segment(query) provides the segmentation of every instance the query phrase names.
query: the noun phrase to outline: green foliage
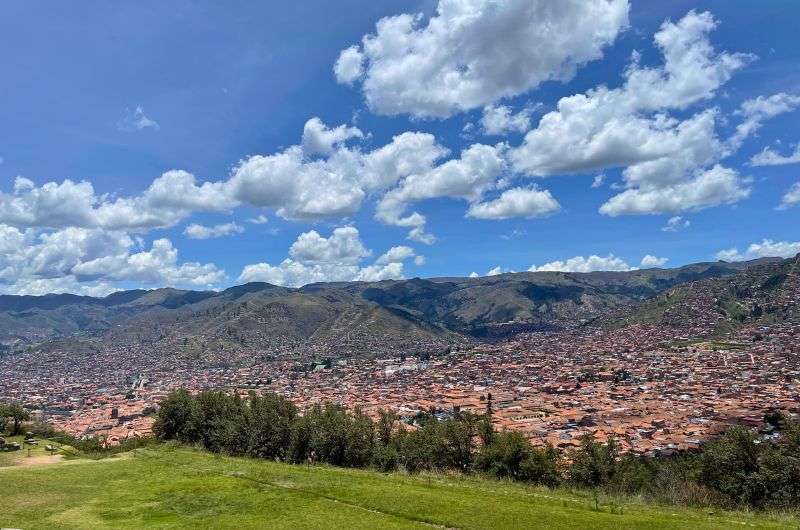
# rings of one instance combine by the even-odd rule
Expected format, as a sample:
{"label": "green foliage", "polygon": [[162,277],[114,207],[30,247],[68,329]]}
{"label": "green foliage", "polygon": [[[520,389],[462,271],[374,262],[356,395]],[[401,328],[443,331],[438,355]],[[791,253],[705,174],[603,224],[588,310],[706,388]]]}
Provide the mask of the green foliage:
{"label": "green foliage", "polygon": [[796,507],[800,502],[800,427],[796,423],[784,421],[785,425],[783,435],[777,443],[760,443],[749,430],[742,427],[734,427],[723,436],[709,445],[702,455],[701,464],[700,483],[721,492],[734,504],[758,507]]}
{"label": "green foliage", "polygon": [[544,448],[534,448],[523,435],[517,432],[502,432],[493,434],[493,440],[491,444],[483,446],[476,459],[476,468],[499,478],[510,478],[553,487],[559,483],[560,479],[558,469],[559,456],[551,445]]}
{"label": "green foliage", "polygon": [[20,403],[0,403],[0,433],[4,432],[8,427],[8,424],[11,423],[10,435],[17,435],[22,432],[21,428],[22,422],[28,421],[30,418],[30,414]]}
{"label": "green foliage", "polygon": [[586,435],[581,440],[581,445],[579,450],[573,453],[572,462],[568,473],[570,481],[580,487],[594,488],[612,483],[617,470],[618,450],[614,439],[610,438],[606,444],[600,444],[590,435]]}
{"label": "green foliage", "polygon": [[162,401],[153,427],[153,431],[157,437],[166,440],[177,440],[184,443],[192,444],[200,441],[200,431],[202,423],[202,413],[198,402],[193,398],[189,392],[183,388],[171,393]]}

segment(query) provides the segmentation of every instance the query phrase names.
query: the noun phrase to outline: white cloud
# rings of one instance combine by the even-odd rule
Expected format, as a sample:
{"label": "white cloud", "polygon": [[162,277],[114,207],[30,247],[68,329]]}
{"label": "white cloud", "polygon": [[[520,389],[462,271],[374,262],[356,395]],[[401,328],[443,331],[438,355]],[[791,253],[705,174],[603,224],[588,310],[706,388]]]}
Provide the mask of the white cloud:
{"label": "white cloud", "polygon": [[259,225],[268,223],[268,218],[264,215],[263,214],[259,214],[258,216],[251,218],[247,219],[249,223]]}
{"label": "white cloud", "polygon": [[139,104],[134,110],[126,109],[124,117],[118,122],[117,126],[119,130],[128,132],[133,131],[140,131],[145,129],[160,130],[160,125],[145,113],[143,107]]}
{"label": "white cloud", "polygon": [[686,228],[690,227],[690,221],[681,216],[674,216],[669,218],[665,226],[661,230],[665,232],[677,232]]}
{"label": "white cloud", "polygon": [[604,257],[596,255],[592,255],[588,257],[578,256],[562,261],[558,260],[547,263],[541,266],[532,265],[529,269],[530,272],[543,272],[547,271],[568,272],[576,272],[583,273],[597,271],[629,271],[634,269],[623,260],[611,254]]}
{"label": "white cloud", "polygon": [[289,253],[292,258],[303,263],[320,263],[355,264],[372,253],[364,247],[360,239],[359,232],[354,226],[336,228],[327,239],[314,230],[300,234],[290,248]]}
{"label": "white cloud", "polygon": [[795,147],[794,151],[785,156],[767,147],[766,147],[759,153],[753,156],[750,161],[751,165],[756,166],[774,166],[800,163],[800,142]]}
{"label": "white cloud", "polygon": [[661,258],[648,254],[641,259],[640,265],[641,267],[648,268],[662,267],[664,265],[669,261],[668,258]]}
{"label": "white cloud", "polygon": [[711,206],[734,203],[749,196],[751,188],[743,183],[734,170],[717,165],[703,172],[687,181],[661,187],[631,188],[613,197],[601,206],[600,212],[606,215],[615,216],[629,214],[647,214],[670,213],[697,210]]}
{"label": "white cloud", "polygon": [[758,243],[751,243],[743,254],[736,248],[732,248],[720,251],[715,255],[717,259],[727,261],[742,261],[755,259],[765,257],[779,257],[786,258],[794,256],[800,252],[800,241],[794,242],[783,241],[777,242],[769,239],[765,239]]}
{"label": "white cloud", "polygon": [[[387,144],[372,150],[361,149],[367,136],[356,128],[346,126],[328,127],[316,117],[305,124],[302,145],[294,145],[272,154],[250,156],[234,167],[228,179],[200,182],[189,172],[178,170],[167,171],[157,178],[139,195],[124,197],[96,193],[91,182],[47,182],[39,187],[27,178],[18,177],[11,193],[0,192],[0,222],[20,227],[53,228],[76,227],[143,232],[156,228],[171,227],[197,212],[228,213],[241,206],[271,209],[280,217],[291,220],[317,220],[327,218],[345,218],[357,213],[369,196],[378,198],[376,218],[384,223],[409,228],[409,240],[431,244],[436,238],[425,230],[425,217],[416,211],[406,215],[405,209],[413,202],[442,197],[466,200],[471,204],[480,202],[487,191],[508,187],[506,156],[507,144],[487,145],[475,144],[463,150],[460,157],[442,161],[449,153],[430,133],[408,132],[397,135]],[[524,215],[539,214],[556,204],[547,191],[528,191],[505,195],[501,202],[474,207],[473,212],[482,212],[493,204],[498,207],[511,197],[528,201],[522,206]],[[544,202],[538,211],[533,203],[534,198]],[[267,217],[261,215],[250,221],[263,222]],[[195,228],[189,231],[199,234],[203,231]]]}
{"label": "white cloud", "polygon": [[793,111],[800,103],[800,96],[783,93],[778,93],[767,97],[761,96],[745,101],[736,113],[745,119],[736,127],[736,133],[728,140],[728,149],[733,152],[738,149],[746,138],[756,133],[764,121],[781,114]]}
{"label": "white cloud", "polygon": [[178,252],[169,240],[163,238],[153,241],[151,250],[130,254],[119,254],[81,263],[75,266],[72,271],[76,276],[93,277],[121,281],[132,281],[155,285],[212,287],[225,279],[225,274],[213,264],[202,264],[195,262],[178,263]]}
{"label": "white cloud", "polygon": [[137,252],[135,240],[123,232],[70,227],[55,232],[39,233],[33,229],[22,230],[0,223],[0,291],[17,294],[44,294],[48,292],[71,292],[95,295],[107,293],[117,289],[117,282],[136,282],[157,286],[213,287],[225,278],[224,272],[212,264],[179,263],[177,251],[167,239],[155,240],[150,251],[141,250]]}
{"label": "white cloud", "polygon": [[334,72],[338,82],[344,84],[351,84],[363,75],[364,67],[364,57],[356,44],[341,52],[334,66]]}
{"label": "white cloud", "polygon": [[210,226],[206,226],[195,223],[189,225],[184,229],[184,234],[190,238],[195,239],[205,239],[218,238],[244,232],[244,228],[234,222],[233,222]]}
{"label": "white cloud", "polygon": [[297,287],[311,283],[338,281],[378,281],[388,279],[402,279],[404,275],[404,265],[407,260],[417,258],[412,248],[401,246],[392,247],[372,264],[362,268],[359,263],[372,254],[361,242],[358,230],[354,227],[337,227],[327,239],[313,230],[301,234],[289,249],[290,256],[277,265],[262,262],[245,266],[237,281],[242,282],[261,281],[277,285]]}
{"label": "white cloud", "polygon": [[510,107],[502,105],[489,105],[484,108],[481,123],[484,133],[488,135],[501,135],[511,132],[516,132],[523,133],[530,129],[531,115],[535,107],[527,107],[515,114]]}
{"label": "white cloud", "polygon": [[469,278],[477,278],[481,276],[476,272],[475,273],[474,271],[469,274]]}
{"label": "white cloud", "polygon": [[303,151],[306,156],[311,156],[316,154],[329,155],[333,153],[334,149],[351,138],[363,138],[363,134],[357,127],[349,127],[345,125],[340,125],[334,128],[328,128],[319,118],[315,117],[308,120],[305,124],[302,139],[302,145]]}
{"label": "white cloud", "polygon": [[505,167],[504,152],[506,148],[505,144],[490,146],[479,144],[474,144],[462,152],[460,159],[452,159],[427,171],[413,174],[402,180],[398,186],[385,194],[378,204],[376,210],[376,218],[387,224],[411,228],[409,239],[425,243],[432,242],[432,236],[424,231],[426,219],[423,215],[416,211],[406,215],[405,211],[410,203],[423,200],[444,197],[467,200],[472,203],[478,201],[485,192],[496,187]]}
{"label": "white cloud", "polygon": [[797,182],[790,188],[782,198],[781,203],[778,207],[778,209],[786,209],[796,205],[800,204],[800,182]]}
{"label": "white cloud", "polygon": [[228,196],[222,183],[207,182],[198,186],[192,174],[177,170],[167,172],[155,179],[142,195],[129,198],[113,198],[107,195],[97,195],[91,183],[87,181],[77,182],[67,179],[60,183],[49,182],[37,187],[30,179],[19,177],[15,180],[14,190],[11,194],[0,192],[0,222],[20,227],[61,228],[67,227],[98,228],[113,230],[140,230],[172,226],[195,211],[220,212],[227,211],[238,204]]}
{"label": "white cloud", "polygon": [[[394,137],[389,144],[366,153],[342,145],[343,139],[363,137],[357,129],[341,126],[331,129],[313,118],[307,124],[304,136],[305,146],[293,146],[273,155],[251,157],[240,164],[225,185],[228,193],[239,202],[254,206],[275,209],[278,215],[287,219],[318,219],[326,217],[346,217],[358,211],[368,194],[384,190],[409,174],[430,170],[438,159],[447,154],[447,150],[440,146],[431,134],[407,132]],[[321,159],[309,160],[304,149],[310,149],[315,153],[324,155]]]}
{"label": "white cloud", "polygon": [[[736,173],[722,168],[706,169],[728,154],[727,145],[716,137],[715,127],[718,111],[709,108],[681,121],[666,114],[671,109],[682,110],[713,97],[719,87],[750,60],[750,56],[715,52],[708,39],[708,33],[717,25],[711,14],[691,12],[677,22],[665,22],[655,36],[655,42],[665,59],[661,67],[642,67],[637,53],[625,72],[623,85],[615,89],[599,86],[585,93],[562,98],[557,105],[557,109],[544,115],[536,128],[527,133],[523,144],[509,153],[514,169],[536,176],[594,171],[614,167],[625,167],[623,174],[626,191],[610,200],[599,211],[609,215],[691,210],[735,201],[747,196],[747,190]],[[705,194],[691,193],[691,188],[705,184]],[[665,200],[664,195],[679,193],[675,200]],[[725,186],[719,185],[724,175]]]}
{"label": "white cloud", "polygon": [[521,94],[548,80],[566,81],[572,78],[579,66],[601,57],[603,48],[614,41],[619,32],[628,25],[628,0],[622,0],[513,0],[502,2],[487,0],[440,0],[435,15],[426,21],[419,15],[402,14],[381,19],[376,26],[376,33],[364,37],[361,44],[349,47],[340,54],[334,69],[338,82],[350,84],[363,77],[361,86],[369,106],[375,113],[392,115],[406,113],[419,117],[447,117],[457,112],[485,106],[505,97]]}
{"label": "white cloud", "polygon": [[496,276],[504,273],[503,269],[499,266],[497,266],[489,270],[486,274],[486,276],[490,277],[492,276]]}
{"label": "white cloud", "polygon": [[505,191],[497,198],[493,200],[471,204],[466,216],[481,219],[506,219],[514,217],[521,217],[528,218],[544,216],[560,210],[560,206],[548,190],[540,190],[533,188],[513,188]]}
{"label": "white cloud", "polygon": [[405,246],[394,246],[376,260],[376,264],[381,265],[394,262],[402,262],[408,259],[415,257],[415,252],[411,247]]}
{"label": "white cloud", "polygon": [[605,180],[605,174],[601,173],[597,175],[596,175],[593,180],[591,186],[593,188],[598,188],[602,186]]}

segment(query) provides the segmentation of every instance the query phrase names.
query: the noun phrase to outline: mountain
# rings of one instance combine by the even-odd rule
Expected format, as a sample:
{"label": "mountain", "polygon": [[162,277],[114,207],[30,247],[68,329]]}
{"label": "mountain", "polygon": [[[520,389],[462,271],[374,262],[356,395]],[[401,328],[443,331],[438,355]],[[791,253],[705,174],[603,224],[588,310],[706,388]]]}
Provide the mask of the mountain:
{"label": "mountain", "polygon": [[767,325],[786,322],[800,323],[800,253],[794,258],[755,263],[737,274],[689,282],[678,285],[640,303],[602,317],[594,324],[606,327],[616,328],[636,324],[649,324],[663,327],[680,328],[693,328],[710,335],[724,335],[744,325],[760,324]]}
{"label": "mountain", "polygon": [[102,298],[66,294],[38,296],[0,296],[0,342],[6,350],[63,340],[82,341],[96,348],[122,347],[166,350],[198,356],[210,351],[256,351],[272,355],[308,354],[332,356],[435,352],[472,340],[502,337],[521,331],[570,328],[648,299],[672,288],[704,280],[732,277],[756,268],[785,262],[778,259],[765,259],[749,262],[731,263],[721,262],[692,264],[680,268],[591,273],[527,272],[476,278],[443,278],[311,284],[297,289],[252,282],[220,291],[188,291],[169,288],[117,292]]}

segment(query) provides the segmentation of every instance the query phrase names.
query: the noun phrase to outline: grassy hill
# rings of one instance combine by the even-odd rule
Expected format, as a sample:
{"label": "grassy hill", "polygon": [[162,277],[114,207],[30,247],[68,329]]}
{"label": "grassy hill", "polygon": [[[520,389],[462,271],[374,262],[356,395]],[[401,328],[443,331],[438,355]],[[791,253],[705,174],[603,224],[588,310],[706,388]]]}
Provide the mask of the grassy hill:
{"label": "grassy hill", "polygon": [[32,529],[71,528],[371,528],[574,528],[774,528],[797,527],[795,519],[648,505],[629,499],[624,501],[581,495],[458,475],[430,475],[412,476],[318,466],[289,465],[260,460],[230,458],[173,446],[158,446],[99,460],[77,458],[53,464],[25,465],[25,457],[0,463],[0,527]]}

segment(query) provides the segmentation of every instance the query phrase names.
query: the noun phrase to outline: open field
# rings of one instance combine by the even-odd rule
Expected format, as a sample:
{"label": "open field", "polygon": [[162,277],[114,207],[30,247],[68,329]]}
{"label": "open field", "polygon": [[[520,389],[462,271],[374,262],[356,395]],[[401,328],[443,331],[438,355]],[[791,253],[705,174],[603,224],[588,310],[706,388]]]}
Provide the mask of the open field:
{"label": "open field", "polygon": [[621,504],[602,497],[598,509],[593,498],[471,477],[436,475],[411,476],[317,466],[311,467],[219,456],[194,450],[168,447],[139,450],[103,460],[70,459],[51,465],[2,467],[0,481],[5,490],[0,498],[0,526],[26,529],[49,528],[391,528],[580,528],[775,528],[796,527],[796,521],[748,514],[649,506],[630,501]]}

